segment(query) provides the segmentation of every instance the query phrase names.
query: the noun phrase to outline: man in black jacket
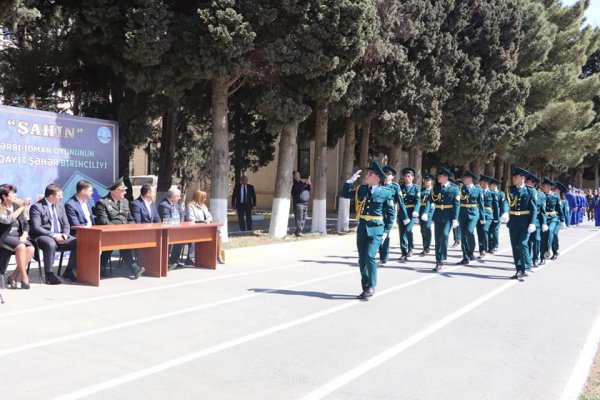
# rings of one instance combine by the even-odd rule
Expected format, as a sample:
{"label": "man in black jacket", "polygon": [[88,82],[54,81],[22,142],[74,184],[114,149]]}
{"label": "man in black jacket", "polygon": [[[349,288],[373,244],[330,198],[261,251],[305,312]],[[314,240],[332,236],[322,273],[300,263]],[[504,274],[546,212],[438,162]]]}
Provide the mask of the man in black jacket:
{"label": "man in black jacket", "polygon": [[299,171],[293,171],[293,184],[291,192],[293,203],[296,228],[295,233],[296,236],[302,236],[302,234],[307,217],[307,209],[310,196],[311,182],[310,176],[304,181],[301,180],[301,175]]}
{"label": "man in black jacket", "polygon": [[235,186],[232,196],[232,207],[236,208],[240,229],[241,231],[252,230],[252,210],[256,205],[256,194],[253,185],[248,184],[248,177],[244,175],[241,179],[241,183]]}

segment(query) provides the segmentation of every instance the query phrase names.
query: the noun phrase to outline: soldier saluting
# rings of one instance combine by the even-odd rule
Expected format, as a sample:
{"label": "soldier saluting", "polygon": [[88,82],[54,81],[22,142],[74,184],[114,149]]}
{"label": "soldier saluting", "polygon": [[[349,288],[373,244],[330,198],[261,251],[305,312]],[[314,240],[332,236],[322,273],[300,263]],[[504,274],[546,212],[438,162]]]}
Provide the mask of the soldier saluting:
{"label": "soldier saluting", "polygon": [[362,292],[357,298],[366,301],[374,294],[377,281],[377,252],[382,242],[388,237],[393,224],[395,215],[393,194],[391,190],[380,183],[385,180],[385,175],[378,163],[373,162],[366,172],[363,184],[353,190],[353,184],[360,177],[360,169],[342,186],[341,196],[355,199],[356,217],[358,221],[357,236],[357,248],[359,255],[359,267],[361,275]]}

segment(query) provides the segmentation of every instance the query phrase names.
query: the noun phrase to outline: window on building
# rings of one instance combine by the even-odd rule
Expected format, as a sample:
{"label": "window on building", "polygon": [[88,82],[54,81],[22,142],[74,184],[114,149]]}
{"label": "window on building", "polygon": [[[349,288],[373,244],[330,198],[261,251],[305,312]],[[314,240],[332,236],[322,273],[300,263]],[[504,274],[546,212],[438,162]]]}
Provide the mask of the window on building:
{"label": "window on building", "polygon": [[300,141],[298,148],[298,170],[303,178],[307,178],[310,174],[311,176],[310,169],[310,141]]}

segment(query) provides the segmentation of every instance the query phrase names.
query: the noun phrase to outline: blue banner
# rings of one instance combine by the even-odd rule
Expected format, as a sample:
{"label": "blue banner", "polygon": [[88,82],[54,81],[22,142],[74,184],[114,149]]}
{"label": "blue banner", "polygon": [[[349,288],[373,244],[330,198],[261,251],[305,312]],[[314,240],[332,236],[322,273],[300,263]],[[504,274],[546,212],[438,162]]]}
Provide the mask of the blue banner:
{"label": "blue banner", "polygon": [[0,183],[10,183],[17,187],[19,199],[29,197],[35,202],[43,196],[45,187],[52,182],[63,187],[63,202],[75,193],[76,183],[82,179],[90,181],[94,187],[94,196],[95,200],[107,194],[107,187],[118,178],[118,122],[5,106],[0,106]]}

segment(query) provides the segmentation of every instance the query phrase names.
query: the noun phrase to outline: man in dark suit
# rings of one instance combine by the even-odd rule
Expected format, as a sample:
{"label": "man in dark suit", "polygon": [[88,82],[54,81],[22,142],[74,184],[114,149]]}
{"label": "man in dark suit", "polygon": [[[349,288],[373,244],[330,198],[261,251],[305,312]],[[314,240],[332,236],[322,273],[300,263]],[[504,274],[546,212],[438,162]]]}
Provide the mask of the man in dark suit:
{"label": "man in dark suit", "polygon": [[[107,196],[97,203],[95,209],[97,225],[128,224],[135,223],[129,208],[129,202],[125,199],[126,189],[127,189],[122,180],[118,180],[108,188],[110,192]],[[119,250],[125,264],[130,268],[135,280],[137,279],[145,272],[145,268],[137,265],[133,256],[132,250]],[[108,251],[102,253],[101,258],[101,264],[103,269],[105,269],[112,252]]]}
{"label": "man in dark suit", "polygon": [[243,176],[240,184],[235,185],[232,197],[232,207],[236,208],[240,229],[241,231],[252,230],[252,210],[256,205],[256,194],[253,185],[249,185],[247,176]]}
{"label": "man in dark suit", "polygon": [[[71,227],[78,226],[84,226],[89,227],[94,224],[93,205],[91,199],[93,192],[93,188],[91,183],[85,180],[81,180],[76,185],[76,194],[71,197],[65,204],[65,209],[69,223]],[[77,277],[68,269],[63,273],[63,277],[75,282]],[[70,234],[74,236],[76,235],[76,231],[71,229]]]}
{"label": "man in dark suit", "polygon": [[[170,221],[171,224],[178,224],[184,221],[185,214],[183,209],[179,203],[181,197],[181,193],[179,189],[170,189],[167,193],[165,198],[161,201],[158,207],[158,211],[160,216],[164,224]],[[176,244],[171,246],[169,257],[169,269],[173,269],[179,265],[183,265],[180,262],[181,252],[183,248],[183,244]]]}
{"label": "man in dark suit", "polygon": [[151,184],[143,184],[140,190],[140,196],[130,204],[132,216],[136,223],[160,223],[161,219],[155,202],[156,192],[155,188],[153,188]]}
{"label": "man in dark suit", "polygon": [[75,237],[70,235],[70,224],[64,207],[60,202],[63,193],[62,188],[55,184],[51,184],[46,187],[45,191],[44,198],[31,206],[30,211],[30,235],[35,241],[38,247],[43,253],[44,268],[46,276],[46,283],[52,285],[62,284],[61,280],[53,273],[54,260],[56,251],[71,251],[67,267],[64,276],[70,279],[74,276],[74,272],[76,260],[76,242]]}

